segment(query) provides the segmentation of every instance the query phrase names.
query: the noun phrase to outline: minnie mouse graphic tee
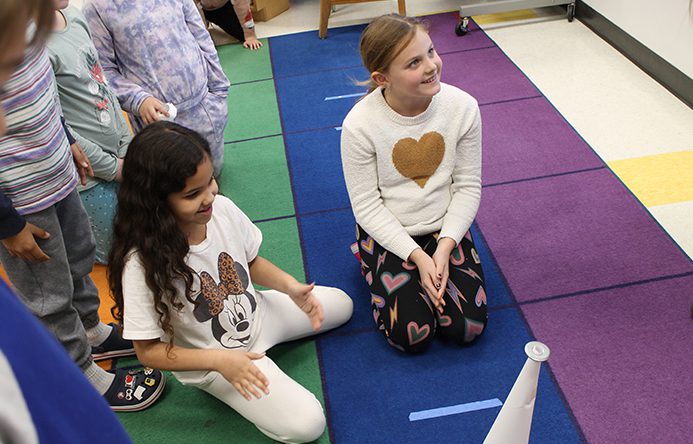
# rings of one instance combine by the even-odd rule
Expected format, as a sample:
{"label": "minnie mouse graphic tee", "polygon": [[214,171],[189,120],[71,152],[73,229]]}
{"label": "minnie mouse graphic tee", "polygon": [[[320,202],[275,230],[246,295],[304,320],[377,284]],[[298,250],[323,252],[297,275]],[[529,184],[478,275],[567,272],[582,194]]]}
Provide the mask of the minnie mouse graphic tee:
{"label": "minnie mouse graphic tee", "polygon": [[[173,343],[181,347],[206,349],[217,348],[248,350],[259,330],[263,303],[261,293],[255,291],[249,277],[249,263],[257,256],[262,240],[262,233],[230,199],[218,195],[214,201],[212,217],[207,226],[207,237],[201,244],[191,246],[186,262],[196,273],[193,289],[193,305],[183,295],[183,284],[178,282],[179,299],[184,306],[180,313],[169,305],[174,333]],[[143,268],[139,257],[134,251],[128,258],[123,274],[124,314],[124,338],[134,340],[160,339],[165,342],[169,341],[159,323],[159,315],[155,309],[151,291],[146,285]],[[204,384],[208,378],[209,371],[173,372],[181,382],[187,384]]]}

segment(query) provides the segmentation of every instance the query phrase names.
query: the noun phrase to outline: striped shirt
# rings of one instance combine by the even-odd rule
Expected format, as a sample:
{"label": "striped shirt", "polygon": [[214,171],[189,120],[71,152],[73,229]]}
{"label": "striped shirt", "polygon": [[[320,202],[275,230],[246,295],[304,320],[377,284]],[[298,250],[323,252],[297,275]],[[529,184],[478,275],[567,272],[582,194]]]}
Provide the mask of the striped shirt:
{"label": "striped shirt", "polygon": [[7,135],[0,137],[0,191],[11,200],[14,207],[20,215],[36,213],[58,203],[76,187],[77,175],[67,138],[61,123],[54,76],[45,49],[37,46],[31,46],[26,50],[24,60],[6,83],[0,98],[1,105],[6,114]]}

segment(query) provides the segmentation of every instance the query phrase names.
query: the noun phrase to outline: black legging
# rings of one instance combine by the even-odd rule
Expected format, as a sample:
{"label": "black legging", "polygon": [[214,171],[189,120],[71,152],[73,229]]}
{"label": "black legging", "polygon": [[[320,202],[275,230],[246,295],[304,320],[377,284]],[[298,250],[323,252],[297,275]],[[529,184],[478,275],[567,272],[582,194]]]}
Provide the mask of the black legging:
{"label": "black legging", "polygon": [[[487,304],[482,267],[470,232],[465,235],[451,253],[449,267],[449,277],[443,298],[446,304],[442,314],[436,311],[420,283],[420,277],[416,265],[405,261],[385,249],[366,233],[361,227],[357,227],[357,238],[363,273],[370,288],[373,314],[377,327],[385,336],[390,345],[407,352],[419,352],[427,348],[436,333],[458,344],[464,344],[472,341],[484,331],[487,321]],[[432,234],[412,238],[429,255],[433,255],[437,246],[437,238]]]}
{"label": "black legging", "polygon": [[243,43],[245,40],[243,28],[238,18],[230,1],[222,7],[214,10],[203,10],[205,18],[210,22],[215,24],[225,31],[225,32]]}

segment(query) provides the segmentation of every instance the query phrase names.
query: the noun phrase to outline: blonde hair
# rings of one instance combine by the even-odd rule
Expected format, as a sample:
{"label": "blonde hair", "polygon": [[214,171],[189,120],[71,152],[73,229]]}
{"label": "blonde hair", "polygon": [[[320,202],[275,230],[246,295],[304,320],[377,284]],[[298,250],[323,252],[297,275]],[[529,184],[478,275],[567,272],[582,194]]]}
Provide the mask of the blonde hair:
{"label": "blonde hair", "polygon": [[[33,36],[31,43],[39,43],[44,41],[50,33],[53,24],[54,16],[54,8],[51,0],[0,0],[0,50],[4,52],[5,50],[4,46],[14,37],[13,33],[20,32],[25,33],[27,22],[32,21],[36,26],[36,31]],[[27,21],[22,23],[22,19]]]}
{"label": "blonde hair", "polygon": [[[411,41],[419,29],[426,31],[427,27],[416,18],[401,16],[397,14],[389,14],[378,17],[369,24],[363,32],[360,39],[360,52],[363,64],[369,72],[387,72],[392,62]],[[369,93],[378,88],[373,79],[358,83],[369,88]]]}

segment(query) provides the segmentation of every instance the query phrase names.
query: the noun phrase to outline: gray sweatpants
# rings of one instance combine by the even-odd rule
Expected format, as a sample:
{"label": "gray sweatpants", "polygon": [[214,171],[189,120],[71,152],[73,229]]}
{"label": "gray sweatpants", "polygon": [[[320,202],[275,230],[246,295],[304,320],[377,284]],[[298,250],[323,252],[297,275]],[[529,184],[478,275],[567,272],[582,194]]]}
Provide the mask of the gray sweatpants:
{"label": "gray sweatpants", "polygon": [[24,261],[10,255],[4,246],[0,247],[0,261],[17,293],[25,304],[57,338],[80,368],[85,369],[91,362],[91,348],[87,340],[85,330],[96,326],[99,322],[98,310],[100,302],[98,291],[89,275],[94,265],[95,243],[87,215],[76,189],[60,202],[42,211],[24,216],[27,221],[47,231],[50,235],[50,239],[36,239],[39,246],[51,259],[42,263]]}

